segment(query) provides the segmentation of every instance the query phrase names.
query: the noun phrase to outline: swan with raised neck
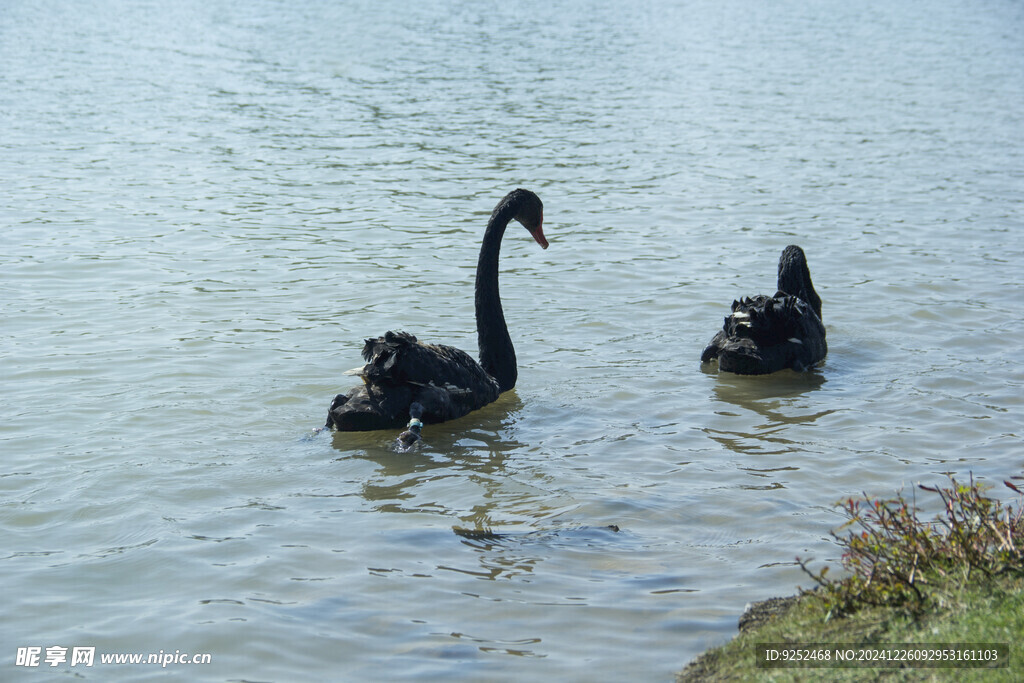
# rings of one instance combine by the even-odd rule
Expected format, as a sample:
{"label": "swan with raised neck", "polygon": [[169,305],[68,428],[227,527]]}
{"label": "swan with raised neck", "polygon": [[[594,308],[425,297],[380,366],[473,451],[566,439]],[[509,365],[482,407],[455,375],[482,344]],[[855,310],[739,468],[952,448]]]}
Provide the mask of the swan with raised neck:
{"label": "swan with raised neck", "polygon": [[543,206],[539,198],[529,190],[517,189],[507,195],[495,208],[488,222],[478,260],[475,288],[475,310],[480,364],[486,372],[497,380],[501,393],[515,387],[518,375],[515,351],[507,327],[500,298],[498,279],[498,264],[502,238],[508,225],[513,219],[519,221],[527,229],[542,248],[546,249],[549,245],[542,231],[543,215]]}
{"label": "swan with raised neck", "polygon": [[400,425],[410,414],[410,407],[417,403],[424,424],[434,423],[457,418],[492,402],[502,393],[514,387],[517,379],[516,355],[505,322],[498,286],[498,262],[502,237],[509,223],[514,219],[523,225],[543,249],[549,245],[543,233],[543,205],[535,193],[518,188],[505,196],[492,212],[483,237],[477,268],[475,288],[475,309],[478,337],[479,361],[455,347],[420,342],[410,333],[390,331],[381,337],[366,339],[362,353],[367,364],[351,373],[361,376],[363,384],[335,397],[330,406],[326,426],[343,431],[377,430]]}

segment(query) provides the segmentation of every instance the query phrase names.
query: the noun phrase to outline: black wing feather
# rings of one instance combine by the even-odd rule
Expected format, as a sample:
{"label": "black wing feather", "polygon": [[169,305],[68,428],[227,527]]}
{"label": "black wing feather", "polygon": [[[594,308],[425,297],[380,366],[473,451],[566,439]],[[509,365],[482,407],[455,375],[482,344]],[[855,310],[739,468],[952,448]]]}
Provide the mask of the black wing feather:
{"label": "black wing feather", "polygon": [[408,417],[411,404],[417,402],[423,405],[422,420],[427,423],[436,423],[460,417],[494,401],[500,392],[497,382],[467,353],[451,346],[420,343],[411,333],[389,331],[382,337],[366,339],[361,354],[367,362],[360,373],[365,385],[337,398],[329,411],[328,425],[344,430],[377,429],[404,424]]}
{"label": "black wing feather", "polygon": [[809,303],[799,298],[780,291],[774,296],[759,295],[734,302],[732,314],[725,318],[723,327],[704,350],[701,357],[702,362],[718,359],[720,369],[741,374],[767,374],[786,368],[801,370],[809,368],[825,357],[827,349],[825,328]]}

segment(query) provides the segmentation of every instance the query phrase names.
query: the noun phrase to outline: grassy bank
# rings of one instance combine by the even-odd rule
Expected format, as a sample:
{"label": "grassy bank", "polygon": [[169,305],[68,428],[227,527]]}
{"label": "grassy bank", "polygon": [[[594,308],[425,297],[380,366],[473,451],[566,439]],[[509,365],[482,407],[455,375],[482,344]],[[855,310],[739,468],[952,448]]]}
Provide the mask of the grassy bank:
{"label": "grassy bank", "polygon": [[[972,482],[964,486],[952,479],[949,487],[919,487],[940,499],[944,512],[930,522],[919,521],[915,509],[901,497],[890,500],[848,500],[843,506],[849,520],[834,538],[843,548],[844,578],[831,580],[826,568],[816,572],[803,561],[801,565],[817,586],[795,597],[758,603],[740,621],[740,634],[728,644],[698,657],[680,673],[678,681],[731,680],[803,681],[807,680],[1024,681],[1024,514],[1019,503],[1016,510],[986,496],[986,489]],[[808,668],[769,668],[757,666],[758,644],[834,644],[870,652],[869,646],[970,643],[1009,645],[1008,668],[848,668],[835,666]],[[1020,493],[1016,484],[1005,484]]]}

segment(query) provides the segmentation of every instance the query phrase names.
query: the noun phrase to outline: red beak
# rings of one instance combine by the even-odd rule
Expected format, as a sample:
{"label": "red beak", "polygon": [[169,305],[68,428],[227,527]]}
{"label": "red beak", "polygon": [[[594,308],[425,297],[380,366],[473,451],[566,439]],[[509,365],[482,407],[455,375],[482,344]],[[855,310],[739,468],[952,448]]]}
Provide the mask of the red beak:
{"label": "red beak", "polygon": [[548,242],[544,236],[542,228],[542,224],[538,224],[535,228],[527,228],[537,243],[544,249],[548,249]]}

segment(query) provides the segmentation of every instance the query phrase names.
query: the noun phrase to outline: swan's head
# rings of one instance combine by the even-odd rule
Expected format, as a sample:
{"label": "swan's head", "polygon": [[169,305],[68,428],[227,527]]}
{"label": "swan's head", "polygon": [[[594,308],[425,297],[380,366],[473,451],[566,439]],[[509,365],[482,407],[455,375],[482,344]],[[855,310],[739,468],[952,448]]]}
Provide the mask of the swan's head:
{"label": "swan's head", "polygon": [[542,229],[543,219],[543,204],[539,197],[531,191],[523,189],[516,189],[508,194],[499,205],[499,210],[503,205],[513,212],[512,217],[526,228],[541,247],[545,249],[549,246]]}

